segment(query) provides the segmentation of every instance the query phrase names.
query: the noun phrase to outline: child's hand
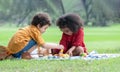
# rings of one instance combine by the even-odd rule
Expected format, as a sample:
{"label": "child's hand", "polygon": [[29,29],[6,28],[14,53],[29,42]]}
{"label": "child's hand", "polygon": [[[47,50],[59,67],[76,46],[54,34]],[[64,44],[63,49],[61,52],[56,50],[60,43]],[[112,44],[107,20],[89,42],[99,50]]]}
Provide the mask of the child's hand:
{"label": "child's hand", "polygon": [[73,54],[71,50],[68,50],[66,53],[71,56],[73,56]]}
{"label": "child's hand", "polygon": [[59,45],[58,48],[59,49],[64,49],[64,46],[63,45]]}

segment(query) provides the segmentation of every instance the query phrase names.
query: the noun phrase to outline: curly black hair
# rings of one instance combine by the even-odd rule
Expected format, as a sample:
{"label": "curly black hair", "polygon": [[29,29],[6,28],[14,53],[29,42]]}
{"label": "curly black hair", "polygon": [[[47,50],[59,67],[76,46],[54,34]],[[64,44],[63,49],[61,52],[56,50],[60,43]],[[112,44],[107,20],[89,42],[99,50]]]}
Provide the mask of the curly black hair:
{"label": "curly black hair", "polygon": [[83,26],[83,22],[78,14],[72,13],[68,13],[70,14],[66,14],[58,18],[57,22],[56,23],[57,25],[60,29],[68,27],[66,28],[68,28],[74,33],[78,31],[78,29],[82,27]]}
{"label": "curly black hair", "polygon": [[32,20],[31,24],[35,26],[38,26],[36,25],[40,24],[40,28],[41,27],[48,24],[50,27],[51,23],[51,19],[50,16],[46,13],[39,13],[35,15]]}

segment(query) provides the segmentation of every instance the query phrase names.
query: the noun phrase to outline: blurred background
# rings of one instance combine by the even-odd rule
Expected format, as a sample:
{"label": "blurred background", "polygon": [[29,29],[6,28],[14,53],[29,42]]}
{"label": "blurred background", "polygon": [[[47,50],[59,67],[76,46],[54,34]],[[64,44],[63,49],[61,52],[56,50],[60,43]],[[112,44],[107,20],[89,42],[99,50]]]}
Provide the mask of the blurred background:
{"label": "blurred background", "polygon": [[120,0],[0,0],[0,45],[5,45],[6,47],[8,43],[11,38],[18,29],[29,24],[30,24],[32,18],[36,13],[41,12],[48,12],[52,19],[52,27],[51,27],[43,34],[43,38],[44,38],[46,42],[52,42],[59,43],[59,42],[61,38],[62,32],[57,28],[55,24],[56,20],[60,16],[67,13],[76,13],[80,15],[84,22],[84,24],[85,38],[84,36],[86,47],[87,47],[89,52],[90,52],[93,50],[95,50],[101,53],[120,53]]}
{"label": "blurred background", "polygon": [[9,26],[14,25],[20,27],[18,26],[23,26],[30,23],[32,17],[38,12],[45,12],[49,13],[52,18],[53,24],[55,24],[56,19],[60,16],[66,13],[78,13],[84,21],[85,22],[85,26],[108,26],[112,24],[120,23],[120,0],[0,0],[0,26],[4,25],[9,23]]}

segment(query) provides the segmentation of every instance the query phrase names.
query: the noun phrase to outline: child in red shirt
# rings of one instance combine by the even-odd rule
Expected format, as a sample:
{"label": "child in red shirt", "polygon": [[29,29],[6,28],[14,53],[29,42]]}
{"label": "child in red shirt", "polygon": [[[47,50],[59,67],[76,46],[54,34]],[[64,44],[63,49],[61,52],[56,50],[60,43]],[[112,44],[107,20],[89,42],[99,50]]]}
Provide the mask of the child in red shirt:
{"label": "child in red shirt", "polygon": [[[66,53],[70,55],[71,56],[78,56],[84,53],[87,53],[87,50],[85,46],[84,39],[83,23],[83,21],[81,20],[79,15],[72,13],[71,14],[67,14],[62,16],[58,18],[57,23],[57,25],[63,33],[62,36],[61,41],[60,39],[60,44],[64,46],[64,50],[63,53]],[[60,50],[56,49],[54,49],[52,50],[53,54],[59,54]]]}

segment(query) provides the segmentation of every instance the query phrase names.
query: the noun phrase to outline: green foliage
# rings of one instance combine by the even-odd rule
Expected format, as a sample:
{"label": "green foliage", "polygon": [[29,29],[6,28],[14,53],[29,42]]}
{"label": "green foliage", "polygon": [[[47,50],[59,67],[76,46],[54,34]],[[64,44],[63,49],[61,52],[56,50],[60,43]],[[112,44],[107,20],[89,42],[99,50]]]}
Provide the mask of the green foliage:
{"label": "green foliage", "polygon": [[[118,0],[87,0],[21,0],[0,0],[0,24],[1,24],[7,21],[8,22],[12,22],[17,24],[19,24],[15,26],[23,26],[21,25],[27,22],[30,22],[30,20],[36,12],[45,12],[49,13],[53,20],[54,23],[56,19],[64,13],[76,13],[80,14],[81,18],[83,18],[85,22],[85,26],[86,24],[87,26],[90,21],[91,25],[100,26],[106,26],[108,21],[118,22],[120,21],[119,16],[120,14],[119,9],[119,5],[120,1]],[[84,5],[83,1],[87,2]]]}

